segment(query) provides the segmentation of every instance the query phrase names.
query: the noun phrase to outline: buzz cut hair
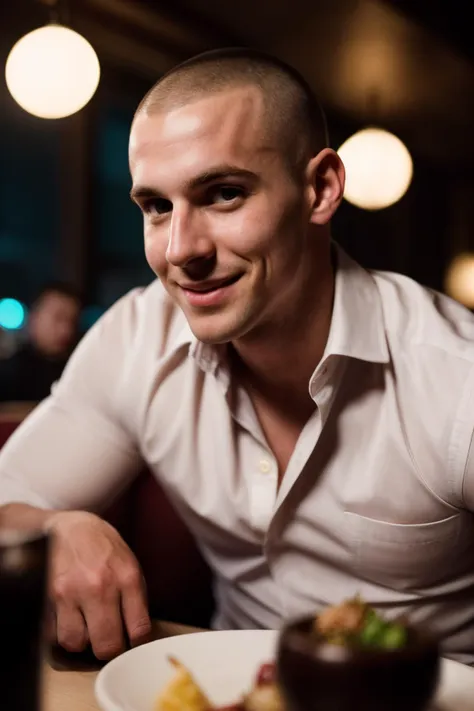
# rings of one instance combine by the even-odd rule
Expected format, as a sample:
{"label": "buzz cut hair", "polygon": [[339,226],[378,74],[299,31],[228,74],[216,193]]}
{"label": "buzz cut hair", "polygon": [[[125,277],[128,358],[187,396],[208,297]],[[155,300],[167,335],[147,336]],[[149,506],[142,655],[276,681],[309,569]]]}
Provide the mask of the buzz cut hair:
{"label": "buzz cut hair", "polygon": [[136,111],[135,118],[142,114],[151,115],[176,109],[211,95],[237,88],[255,87],[260,91],[263,98],[265,130],[278,141],[285,159],[291,169],[299,171],[311,158],[329,145],[326,117],[317,96],[303,77],[291,66],[273,56],[256,50],[236,47],[208,51],[193,57],[173,68],[161,77],[143,98]]}

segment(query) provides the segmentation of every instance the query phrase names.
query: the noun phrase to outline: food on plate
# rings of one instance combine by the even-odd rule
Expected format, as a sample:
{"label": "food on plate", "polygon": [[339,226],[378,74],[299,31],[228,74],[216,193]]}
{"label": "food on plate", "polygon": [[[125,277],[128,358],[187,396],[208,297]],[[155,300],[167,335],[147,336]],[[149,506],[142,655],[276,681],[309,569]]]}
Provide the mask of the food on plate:
{"label": "food on plate", "polygon": [[314,625],[314,633],[319,640],[333,644],[386,649],[397,649],[405,646],[408,640],[407,628],[402,623],[384,620],[377,612],[358,597],[334,606],[328,607],[315,618]]}
{"label": "food on plate", "polygon": [[175,673],[170,681],[162,691],[156,703],[156,711],[209,711],[212,707],[208,699],[193,678],[190,672],[184,665],[174,658],[170,656],[169,661],[176,669]]}
{"label": "food on plate", "polygon": [[197,711],[284,711],[284,707],[275,678],[275,667],[273,663],[263,664],[260,668],[251,689],[237,703],[224,707],[217,707],[212,705],[184,665],[170,657],[170,662],[177,668],[176,673],[160,694],[155,705],[155,711]]}
{"label": "food on plate", "polygon": [[[400,622],[387,621],[358,596],[333,606],[328,607],[316,616],[309,635],[314,638],[315,645],[322,643],[349,646],[365,649],[395,650],[404,647],[408,641],[408,633],[406,627]],[[170,661],[176,668],[176,673],[160,694],[156,702],[155,711],[224,711],[284,711],[284,705],[276,678],[276,668],[274,663],[263,664],[258,671],[251,689],[235,704],[221,709],[213,706],[185,666],[171,657]]]}
{"label": "food on plate", "polygon": [[[233,711],[284,711],[283,701],[276,680],[276,671],[274,662],[261,665],[253,686],[249,693],[245,695],[241,702],[234,707]],[[218,711],[225,711],[221,709]]]}

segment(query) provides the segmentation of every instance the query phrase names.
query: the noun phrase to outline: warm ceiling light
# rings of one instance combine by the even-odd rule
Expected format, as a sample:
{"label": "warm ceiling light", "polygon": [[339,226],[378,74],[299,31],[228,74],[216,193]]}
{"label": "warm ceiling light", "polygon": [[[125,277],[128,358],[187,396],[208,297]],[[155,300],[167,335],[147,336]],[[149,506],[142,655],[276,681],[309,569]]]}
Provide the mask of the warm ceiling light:
{"label": "warm ceiling light", "polygon": [[466,252],[455,257],[448,269],[445,281],[445,289],[447,294],[469,308],[474,310],[474,254]]}
{"label": "warm ceiling light", "polygon": [[413,163],[409,152],[401,140],[393,134],[378,128],[367,128],[354,134],[342,144],[338,151],[346,169],[346,183],[344,197],[353,204],[361,208],[369,210],[378,210],[393,204],[401,198],[409,187],[413,173]]}
{"label": "warm ceiling light", "polygon": [[33,31],[22,37],[13,47],[7,59],[5,72],[8,89],[19,105],[28,112],[41,118],[56,119],[70,115],[78,111],[91,99],[97,88],[100,77],[100,65],[94,49],[84,37],[67,27],[57,24],[52,24]]}

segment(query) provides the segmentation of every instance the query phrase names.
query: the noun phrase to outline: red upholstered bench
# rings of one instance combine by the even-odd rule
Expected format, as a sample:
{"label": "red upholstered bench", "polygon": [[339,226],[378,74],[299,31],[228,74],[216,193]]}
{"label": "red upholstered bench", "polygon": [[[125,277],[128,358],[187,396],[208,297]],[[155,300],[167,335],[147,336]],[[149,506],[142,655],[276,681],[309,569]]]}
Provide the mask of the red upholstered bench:
{"label": "red upholstered bench", "polygon": [[0,420],[0,449],[20,423],[14,420],[4,419],[6,420]]}
{"label": "red upholstered bench", "polygon": [[[163,490],[149,472],[144,471],[123,495],[114,504],[105,516],[121,533],[139,560],[147,583],[150,609],[152,617],[206,627],[213,612],[212,573],[200,553],[192,536],[171,505]],[[18,426],[19,421],[0,418],[0,448]]]}

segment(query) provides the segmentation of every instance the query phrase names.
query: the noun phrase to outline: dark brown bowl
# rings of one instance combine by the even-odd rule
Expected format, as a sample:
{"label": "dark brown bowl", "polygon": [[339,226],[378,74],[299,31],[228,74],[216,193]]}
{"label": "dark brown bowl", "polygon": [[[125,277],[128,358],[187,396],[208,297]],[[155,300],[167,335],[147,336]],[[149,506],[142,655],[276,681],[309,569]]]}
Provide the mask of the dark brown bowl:
{"label": "dark brown bowl", "polygon": [[315,620],[313,616],[288,623],[280,633],[277,652],[277,677],[289,711],[425,711],[433,698],[439,681],[440,658],[438,642],[422,632],[408,626],[408,642],[403,648],[392,650],[371,650],[333,645],[318,641],[311,632]]}

